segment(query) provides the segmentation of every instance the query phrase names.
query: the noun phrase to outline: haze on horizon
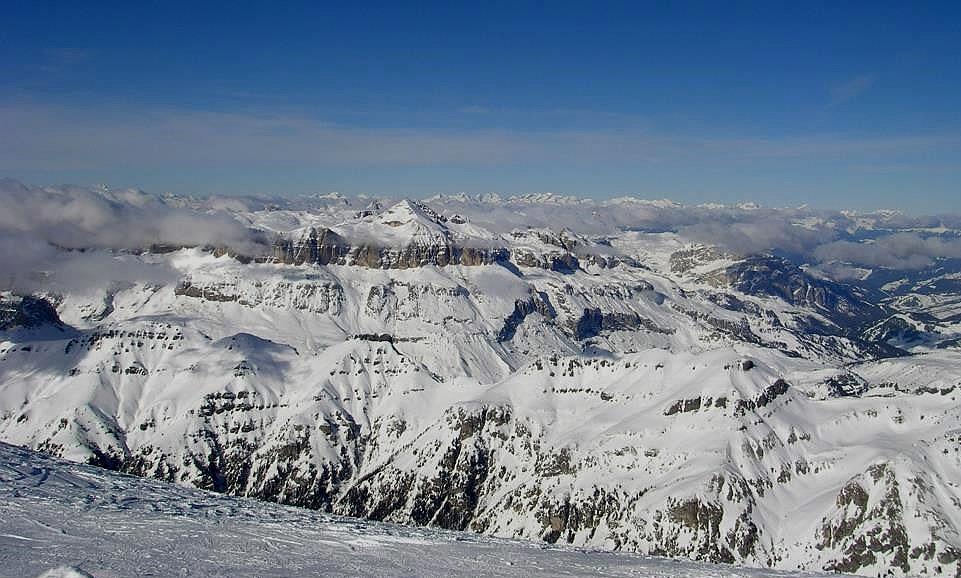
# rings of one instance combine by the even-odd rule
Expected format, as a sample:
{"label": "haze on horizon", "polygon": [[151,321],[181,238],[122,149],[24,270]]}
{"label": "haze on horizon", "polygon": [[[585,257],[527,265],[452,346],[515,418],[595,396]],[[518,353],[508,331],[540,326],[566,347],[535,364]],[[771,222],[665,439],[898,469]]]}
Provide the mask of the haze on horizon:
{"label": "haze on horizon", "polygon": [[439,192],[555,192],[603,198],[627,194],[690,203],[755,201],[768,206],[808,205],[826,209],[898,208],[910,214],[957,213],[961,186],[961,5],[947,2],[782,6],[708,6],[678,3],[664,8],[615,3],[560,6],[526,3],[329,6],[198,6],[174,3],[135,6],[108,2],[80,6],[53,2],[12,2],[7,11],[9,25],[0,32],[0,175],[32,184],[72,183],[202,194],[328,191],[424,196]]}

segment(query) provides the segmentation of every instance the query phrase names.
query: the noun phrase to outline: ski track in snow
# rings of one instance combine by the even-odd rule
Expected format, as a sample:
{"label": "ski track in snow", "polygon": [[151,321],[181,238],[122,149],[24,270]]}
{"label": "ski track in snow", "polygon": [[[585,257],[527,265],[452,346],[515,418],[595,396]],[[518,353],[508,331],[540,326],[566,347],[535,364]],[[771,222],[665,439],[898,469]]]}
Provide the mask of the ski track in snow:
{"label": "ski track in snow", "polygon": [[192,576],[446,576],[455,575],[498,576],[606,576],[719,578],[794,576],[800,573],[716,565],[490,538],[477,535],[364,521],[195,490],[53,459],[21,448],[0,443],[0,577],[61,576],[85,576],[77,568],[97,578]]}

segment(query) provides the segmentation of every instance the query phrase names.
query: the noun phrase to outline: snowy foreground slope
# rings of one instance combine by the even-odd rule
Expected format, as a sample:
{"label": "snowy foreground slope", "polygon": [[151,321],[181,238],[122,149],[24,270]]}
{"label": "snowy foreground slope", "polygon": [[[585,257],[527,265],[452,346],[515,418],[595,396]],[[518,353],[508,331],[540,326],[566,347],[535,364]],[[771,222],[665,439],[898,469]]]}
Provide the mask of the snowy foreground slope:
{"label": "snowy foreground slope", "polygon": [[0,576],[6,578],[46,576],[69,578],[126,578],[136,576],[250,577],[367,576],[606,576],[718,578],[791,576],[796,573],[741,568],[490,538],[477,535],[335,517],[312,511],[204,492],[53,459],[34,452],[0,443]]}
{"label": "snowy foreground slope", "polygon": [[[280,202],[222,201],[228,213],[209,214],[217,200],[148,197],[143,193],[23,188],[17,200],[50,199],[35,227],[28,212],[20,237],[2,237],[4,254],[23,258],[9,270],[11,289],[0,291],[0,439],[67,459],[200,488],[360,518],[595,548],[751,566],[880,575],[959,575],[961,542],[961,263],[942,256],[959,247],[958,226],[898,221],[888,214],[864,216],[764,213],[793,239],[827,238],[809,254],[739,251],[677,228],[638,229],[650,213],[667,225],[701,215],[735,232],[772,230],[758,208],[686,208],[623,198],[601,204],[566,198],[438,198],[425,203],[319,197]],[[935,257],[910,260],[910,272],[865,263],[892,255],[907,236],[909,246],[935,252]],[[67,200],[100,206],[87,221],[45,222]],[[42,229],[49,238],[23,240]]]}

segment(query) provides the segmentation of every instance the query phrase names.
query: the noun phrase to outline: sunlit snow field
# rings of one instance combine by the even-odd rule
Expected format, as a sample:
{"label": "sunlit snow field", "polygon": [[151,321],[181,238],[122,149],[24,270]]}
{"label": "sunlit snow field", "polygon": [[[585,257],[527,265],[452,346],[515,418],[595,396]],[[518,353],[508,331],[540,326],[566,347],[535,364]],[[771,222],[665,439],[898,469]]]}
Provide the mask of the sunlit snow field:
{"label": "sunlit snow field", "polygon": [[213,494],[57,460],[13,446],[0,443],[0,576],[9,577],[56,576],[85,576],[77,569],[99,578],[143,576],[427,576],[470,575],[499,576],[690,576],[705,577],[792,576],[798,573],[742,568],[496,539],[470,534],[371,522],[325,515],[317,512]]}

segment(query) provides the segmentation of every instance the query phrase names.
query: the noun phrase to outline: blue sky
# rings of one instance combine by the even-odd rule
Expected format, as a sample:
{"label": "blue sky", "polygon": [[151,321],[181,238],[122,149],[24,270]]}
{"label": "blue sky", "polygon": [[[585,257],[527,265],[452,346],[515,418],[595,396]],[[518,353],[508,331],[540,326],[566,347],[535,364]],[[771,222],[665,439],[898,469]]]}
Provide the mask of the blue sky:
{"label": "blue sky", "polygon": [[912,212],[961,212],[961,3],[617,3],[318,3],[280,7],[262,3],[74,3],[12,0],[6,3],[0,49],[0,174],[35,184],[68,182],[140,187],[154,192],[221,193],[336,191],[423,195],[439,192],[559,192],[600,197],[627,194],[692,202],[756,201],[771,206],[806,204],[827,208],[897,207]]}

